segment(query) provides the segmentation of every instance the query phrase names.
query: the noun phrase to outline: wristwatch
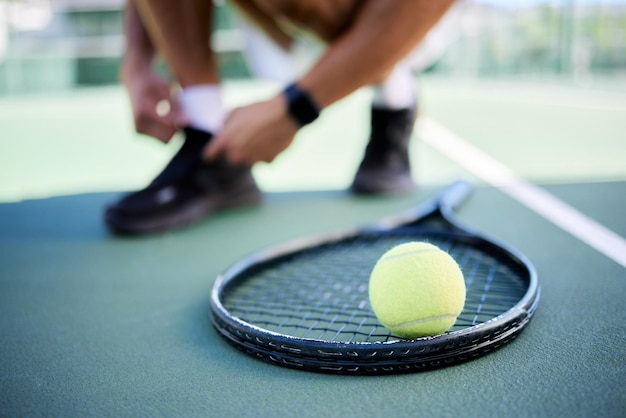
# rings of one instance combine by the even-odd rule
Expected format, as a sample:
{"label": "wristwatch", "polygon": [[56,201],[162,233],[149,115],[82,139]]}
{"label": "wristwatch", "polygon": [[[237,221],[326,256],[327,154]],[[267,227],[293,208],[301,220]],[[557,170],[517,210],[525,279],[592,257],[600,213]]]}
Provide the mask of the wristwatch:
{"label": "wristwatch", "polygon": [[320,108],[308,92],[300,88],[294,83],[286,87],[284,91],[287,100],[288,110],[290,115],[301,127],[311,123],[319,117],[320,112]]}

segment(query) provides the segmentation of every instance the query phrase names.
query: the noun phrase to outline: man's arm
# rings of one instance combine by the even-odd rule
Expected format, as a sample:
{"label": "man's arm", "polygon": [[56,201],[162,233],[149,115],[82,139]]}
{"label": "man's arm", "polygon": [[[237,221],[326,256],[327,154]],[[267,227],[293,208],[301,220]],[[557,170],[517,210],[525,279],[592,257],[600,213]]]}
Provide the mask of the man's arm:
{"label": "man's arm", "polygon": [[[171,94],[170,83],[159,75],[154,68],[154,62],[156,58],[156,51],[151,39],[145,28],[140,15],[133,0],[128,0],[125,12],[124,22],[126,41],[126,47],[120,73],[121,80],[127,90],[131,104],[136,132],[151,136],[164,142],[168,142],[181,126],[186,125],[186,119],[182,113],[179,103]],[[165,110],[157,108],[161,103],[166,104]]]}
{"label": "man's arm", "polygon": [[314,66],[297,84],[311,94],[320,107],[324,108],[364,86],[380,82],[385,78],[394,65],[413,49],[439,20],[455,0],[368,0],[363,4],[352,25],[335,43],[330,44],[326,52]]}
{"label": "man's arm", "polygon": [[[412,50],[453,4],[455,0],[365,0],[347,30],[336,39],[310,71],[297,82],[298,86],[310,94],[321,110],[362,87],[382,81],[397,62]],[[230,113],[222,129],[205,151],[205,157],[212,159],[223,153],[232,163],[250,165],[258,161],[270,162],[291,144],[299,127],[289,114],[285,95],[282,93],[267,101],[236,109]]]}

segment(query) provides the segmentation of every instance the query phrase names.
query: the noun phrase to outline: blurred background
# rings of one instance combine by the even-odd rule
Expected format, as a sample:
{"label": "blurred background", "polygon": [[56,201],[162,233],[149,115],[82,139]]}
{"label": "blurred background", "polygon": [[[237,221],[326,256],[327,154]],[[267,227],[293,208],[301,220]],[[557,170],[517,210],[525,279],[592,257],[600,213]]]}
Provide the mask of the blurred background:
{"label": "blurred background", "polygon": [[[461,0],[408,58],[416,71],[421,115],[434,118],[536,183],[626,179],[625,149],[626,69],[626,0]],[[123,24],[124,0],[0,0],[0,202],[71,194],[131,190],[143,187],[165,166],[182,141],[177,137],[167,145],[135,133],[126,93],[117,78],[124,47]],[[368,137],[371,89],[361,89],[323,114],[318,123],[298,133],[300,138],[271,164],[256,164],[252,170],[264,191],[342,190],[349,186]],[[299,39],[291,55],[281,54],[237,17],[227,0],[216,0],[213,44],[219,56],[227,108],[265,99],[276,92],[293,73],[305,70],[322,47],[310,38]],[[419,184],[444,184],[460,175],[460,169],[423,141],[412,141],[411,155],[415,166],[414,174]],[[321,161],[327,169],[319,170]]]}
{"label": "blurred background", "polygon": [[[626,0],[462,0],[439,36],[431,42],[433,48],[440,50],[436,58],[420,66],[428,73],[467,78],[531,79],[609,89],[624,89],[626,77]],[[118,82],[118,69],[124,46],[122,16],[124,0],[0,0],[0,96],[14,95],[33,92],[66,90],[78,87],[114,84]],[[219,54],[224,78],[249,78],[252,72],[243,57],[247,41],[227,1],[217,1],[214,45]]]}

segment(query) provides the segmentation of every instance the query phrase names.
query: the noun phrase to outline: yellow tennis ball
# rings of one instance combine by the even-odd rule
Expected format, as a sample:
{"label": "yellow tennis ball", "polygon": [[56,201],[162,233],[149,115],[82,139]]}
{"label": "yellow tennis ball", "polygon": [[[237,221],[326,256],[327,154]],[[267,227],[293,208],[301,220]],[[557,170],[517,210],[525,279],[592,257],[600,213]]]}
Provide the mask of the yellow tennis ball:
{"label": "yellow tennis ball", "polygon": [[431,244],[423,242],[409,242],[397,246],[386,252],[378,261],[371,273],[369,285],[369,299],[374,312],[381,323],[396,335],[406,338],[413,338],[438,335],[448,330],[454,324],[464,305],[466,292],[463,274],[455,260],[446,252]]}

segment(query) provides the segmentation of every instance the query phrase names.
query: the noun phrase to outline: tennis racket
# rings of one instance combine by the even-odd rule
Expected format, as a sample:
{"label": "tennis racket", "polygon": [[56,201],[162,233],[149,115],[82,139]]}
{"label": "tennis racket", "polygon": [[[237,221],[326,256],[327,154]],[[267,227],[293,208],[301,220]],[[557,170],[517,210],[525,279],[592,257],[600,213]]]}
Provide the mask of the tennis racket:
{"label": "tennis racket", "polygon": [[[470,360],[495,350],[514,339],[529,322],[538,304],[540,292],[535,269],[527,258],[512,248],[468,230],[454,218],[453,209],[469,195],[472,186],[461,180],[448,187],[438,197],[419,208],[369,227],[295,241],[254,254],[237,263],[218,276],[212,290],[210,304],[212,322],[221,335],[236,347],[257,358],[277,365],[304,370],[340,374],[385,374],[420,371],[446,366]],[[464,309],[451,329],[441,335],[407,340],[393,335],[379,323],[369,304],[368,285],[370,272],[381,255],[391,247],[409,241],[429,241],[454,257],[464,273],[467,292]]]}

